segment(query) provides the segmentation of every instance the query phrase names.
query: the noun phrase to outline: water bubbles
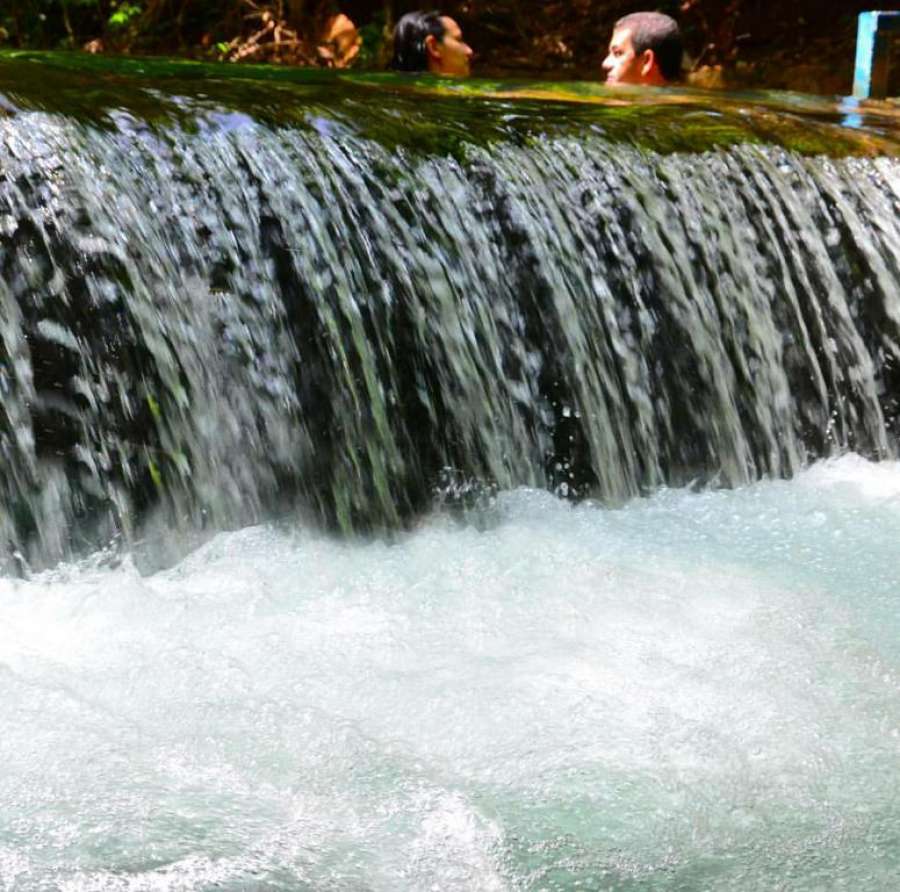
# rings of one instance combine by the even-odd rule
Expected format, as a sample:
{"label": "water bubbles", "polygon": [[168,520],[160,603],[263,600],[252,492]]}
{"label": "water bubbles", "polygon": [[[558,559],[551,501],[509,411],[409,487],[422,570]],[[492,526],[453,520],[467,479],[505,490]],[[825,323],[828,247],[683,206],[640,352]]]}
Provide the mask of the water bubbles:
{"label": "water bubbles", "polygon": [[[172,570],[142,579],[132,569],[75,568],[66,576],[19,582],[0,597],[0,645],[14,671],[1,676],[0,720],[6,711],[0,837],[14,816],[29,813],[26,878],[39,877],[63,861],[82,882],[126,861],[143,880],[200,890],[215,882],[295,887],[500,889],[543,883],[553,889],[681,880],[688,889],[699,864],[718,883],[769,887],[791,869],[798,889],[815,889],[819,869],[799,862],[821,837],[865,892],[879,892],[890,865],[855,842],[889,834],[900,818],[883,778],[895,760],[898,732],[896,603],[889,598],[900,516],[877,497],[897,469],[844,462],[818,469],[796,481],[701,495],[671,491],[616,511],[564,506],[543,491],[497,492],[498,521],[482,531],[433,520],[391,544],[335,541],[306,530],[283,532],[258,528],[218,536]],[[819,560],[832,547],[809,519],[860,512],[829,567]],[[27,764],[43,769],[31,788],[42,809],[26,813],[17,779]],[[107,855],[101,866],[90,861],[81,841],[102,825]],[[65,821],[79,829],[51,852],[37,847]],[[447,467],[443,484],[465,495],[473,483]],[[169,858],[167,869],[141,859],[149,845]],[[777,582],[773,567],[788,563],[792,582]],[[861,484],[885,475],[869,499]]]}

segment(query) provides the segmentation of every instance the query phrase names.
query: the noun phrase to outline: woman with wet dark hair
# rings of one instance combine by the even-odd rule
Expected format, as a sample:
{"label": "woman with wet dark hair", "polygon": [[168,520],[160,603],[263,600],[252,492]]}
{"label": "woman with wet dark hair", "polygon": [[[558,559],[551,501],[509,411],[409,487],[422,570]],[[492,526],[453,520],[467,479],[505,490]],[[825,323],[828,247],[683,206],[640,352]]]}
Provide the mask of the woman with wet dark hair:
{"label": "woman with wet dark hair", "polygon": [[453,19],[435,12],[416,11],[404,15],[399,21],[394,31],[392,61],[390,66],[393,70],[407,72],[426,72],[448,76],[469,76],[473,50],[463,41],[461,28]]}

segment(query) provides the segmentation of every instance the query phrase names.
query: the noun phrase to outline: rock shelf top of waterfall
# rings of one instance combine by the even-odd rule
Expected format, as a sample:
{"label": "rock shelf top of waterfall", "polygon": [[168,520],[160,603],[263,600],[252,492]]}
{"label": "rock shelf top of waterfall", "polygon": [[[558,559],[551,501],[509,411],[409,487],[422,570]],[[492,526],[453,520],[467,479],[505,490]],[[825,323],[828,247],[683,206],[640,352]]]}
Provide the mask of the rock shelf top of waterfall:
{"label": "rock shelf top of waterfall", "polygon": [[236,66],[157,59],[94,57],[83,54],[0,51],[0,114],[39,112],[68,115],[100,126],[125,127],[135,123],[228,131],[258,124],[314,130],[325,136],[357,135],[386,145],[430,154],[455,155],[467,146],[585,132],[659,152],[698,152],[741,144],[779,145],[804,155],[900,155],[900,106],[895,102],[867,102],[780,92],[722,93],[692,89],[610,89],[597,82],[500,82],[475,79],[455,82],[424,76],[407,76],[383,73],[345,73],[260,66]]}

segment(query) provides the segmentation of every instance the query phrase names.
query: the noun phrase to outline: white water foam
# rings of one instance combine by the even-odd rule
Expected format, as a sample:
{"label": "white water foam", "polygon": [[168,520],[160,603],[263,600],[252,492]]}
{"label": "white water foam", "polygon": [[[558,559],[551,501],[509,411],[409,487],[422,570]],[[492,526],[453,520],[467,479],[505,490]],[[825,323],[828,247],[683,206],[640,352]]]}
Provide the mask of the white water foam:
{"label": "white water foam", "polygon": [[128,561],[118,568],[64,567],[28,581],[0,580],[0,888],[81,890],[240,889],[380,890],[889,888],[900,869],[900,464],[874,465],[852,456],[815,466],[795,480],[702,494],[670,491],[614,511],[586,505],[573,508],[535,490],[502,494],[490,527],[484,533],[437,515],[396,544],[338,542],[307,530],[248,529],[220,535],[172,569],[143,579]]}

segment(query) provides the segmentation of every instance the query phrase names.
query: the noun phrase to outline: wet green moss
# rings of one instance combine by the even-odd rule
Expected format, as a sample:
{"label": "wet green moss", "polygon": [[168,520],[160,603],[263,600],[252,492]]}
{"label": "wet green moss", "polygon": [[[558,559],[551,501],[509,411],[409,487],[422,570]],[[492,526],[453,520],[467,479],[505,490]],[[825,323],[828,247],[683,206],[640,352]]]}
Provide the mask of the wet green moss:
{"label": "wet green moss", "polygon": [[573,136],[586,132],[659,153],[684,152],[698,153],[743,144],[777,145],[804,155],[829,155],[900,154],[900,123],[846,112],[839,103],[788,94],[720,95],[688,90],[612,90],[595,83],[450,81],[428,76],[407,76],[388,73],[348,73],[266,66],[240,66],[165,59],[119,58],[83,54],[4,51],[0,55],[0,108],[68,115],[100,126],[120,125],[123,115],[153,125],[175,124],[185,128],[232,129],[255,122],[272,127],[315,129],[327,137],[350,133],[394,149],[463,158],[469,147],[504,141],[521,143],[537,136]]}

